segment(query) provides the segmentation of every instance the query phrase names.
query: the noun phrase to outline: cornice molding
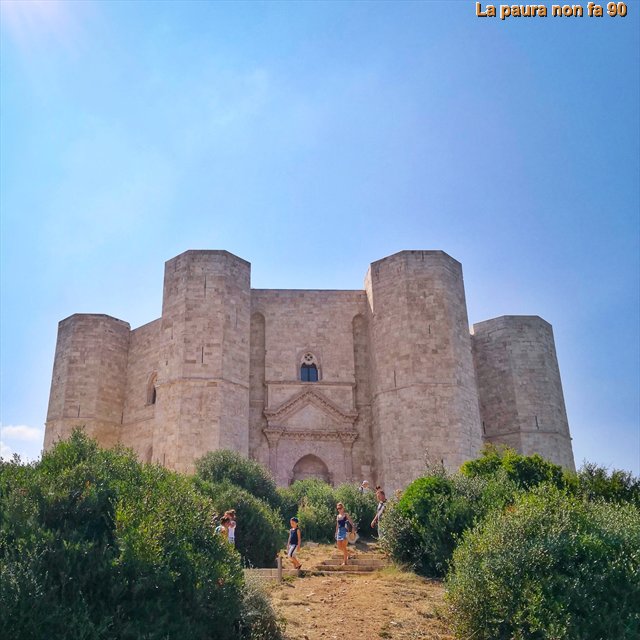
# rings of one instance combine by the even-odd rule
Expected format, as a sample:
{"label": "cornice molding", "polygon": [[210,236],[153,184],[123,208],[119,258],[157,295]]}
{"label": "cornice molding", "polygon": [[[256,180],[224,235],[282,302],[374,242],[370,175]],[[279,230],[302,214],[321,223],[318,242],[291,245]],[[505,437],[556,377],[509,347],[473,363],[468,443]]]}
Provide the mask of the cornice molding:
{"label": "cornice molding", "polygon": [[262,429],[270,444],[275,444],[282,439],[301,441],[339,441],[346,445],[352,445],[358,437],[357,432],[353,431],[308,430],[289,430],[282,428],[268,428]]}

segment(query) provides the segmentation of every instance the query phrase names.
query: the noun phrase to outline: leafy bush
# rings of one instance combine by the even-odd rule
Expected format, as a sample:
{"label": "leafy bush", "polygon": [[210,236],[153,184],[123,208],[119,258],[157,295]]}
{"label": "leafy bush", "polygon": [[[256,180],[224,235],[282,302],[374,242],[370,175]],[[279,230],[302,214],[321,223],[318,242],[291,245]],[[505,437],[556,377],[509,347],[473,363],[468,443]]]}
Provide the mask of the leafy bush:
{"label": "leafy bush", "polygon": [[281,502],[289,518],[296,514],[300,521],[304,545],[304,540],[310,540],[318,542],[331,542],[334,536],[336,512],[335,507],[337,500],[332,486],[318,479],[309,478],[304,480],[294,482],[289,488],[279,490]]}
{"label": "leafy bush", "polygon": [[480,458],[464,463],[459,471],[467,477],[480,477],[490,479],[501,475],[516,484],[519,488],[528,489],[547,483],[589,500],[603,499],[610,502],[622,503],[629,502],[640,506],[640,478],[633,476],[630,472],[619,470],[610,471],[593,463],[585,463],[577,474],[564,470],[559,466],[545,460],[536,454],[532,456],[523,456],[511,449],[502,446],[486,445]]}
{"label": "leafy bush", "polygon": [[329,543],[333,541],[336,523],[336,515],[335,510],[329,510],[324,503],[311,503],[304,497],[298,511],[299,524],[303,538],[303,542],[309,540],[319,542]]}
{"label": "leafy bush", "polygon": [[323,504],[329,511],[335,511],[335,506],[337,502],[334,490],[332,486],[321,480],[314,478],[307,479],[294,482],[288,489],[282,490],[282,494],[288,493],[291,500],[298,505],[302,504],[303,499],[306,499],[307,503],[318,506]]}
{"label": "leafy bush", "polygon": [[481,458],[465,462],[460,469],[461,473],[469,477],[491,477],[496,475],[500,469],[505,473],[507,478],[514,482],[523,489],[528,489],[543,483],[548,483],[563,489],[566,483],[565,474],[562,468],[544,459],[539,455],[526,456],[518,454],[515,450],[503,446],[487,445],[483,448]]}
{"label": "leafy bush", "polygon": [[631,504],[616,506],[604,503],[590,503],[568,496],[555,488],[546,486],[520,496],[513,505],[501,513],[496,512],[466,534],[454,553],[453,566],[447,580],[448,598],[455,630],[460,637],[471,637],[481,640],[515,640],[551,638],[558,640],[631,640],[640,636],[640,510]]}
{"label": "leafy bush", "polygon": [[501,510],[514,501],[517,496],[524,492],[518,482],[511,478],[506,470],[500,468],[494,475],[487,477],[470,477],[458,474],[453,477],[457,490],[468,498],[474,505],[476,520],[481,518],[494,509]]}
{"label": "leafy bush", "polygon": [[245,458],[236,452],[227,450],[218,450],[208,453],[196,462],[196,473],[198,477],[213,484],[223,483],[227,481],[244,489],[254,496],[263,500],[276,510],[280,507],[280,500],[273,477],[265,467],[258,462]]}
{"label": "leafy bush", "polygon": [[428,475],[413,482],[406,490],[397,504],[389,503],[382,525],[382,545],[396,561],[409,566],[422,575],[441,576],[445,574],[454,550],[462,533],[493,510],[501,511],[525,490],[542,484],[565,488],[570,482],[562,468],[537,456],[523,456],[510,449],[488,445],[479,459],[466,462],[461,468],[461,473],[451,476],[441,467],[432,467]]}
{"label": "leafy bush", "polygon": [[343,484],[335,489],[321,480],[311,478],[294,482],[290,487],[278,489],[282,511],[287,519],[295,515],[299,517],[304,539],[320,542],[333,542],[336,523],[336,503],[342,502],[361,535],[366,536],[371,534],[370,522],[374,519],[377,501],[373,492],[361,494],[355,484]]}
{"label": "leafy bush", "polygon": [[291,517],[297,516],[299,505],[299,496],[293,491],[291,487],[279,487],[277,490],[279,495],[280,509],[281,515],[287,523]]}
{"label": "leafy bush", "polygon": [[286,543],[285,523],[278,512],[273,509],[265,502],[255,497],[240,487],[227,482],[214,484],[196,478],[195,484],[199,492],[210,498],[219,515],[230,509],[235,509],[237,524],[235,535],[235,546],[242,556],[245,564],[257,567],[266,567],[273,566],[277,552]]}
{"label": "leafy bush", "polygon": [[377,501],[373,492],[361,494],[355,484],[343,484],[335,489],[321,480],[311,478],[294,482],[290,487],[278,489],[280,500],[281,510],[287,519],[295,515],[299,517],[304,539],[320,542],[332,542],[334,538],[337,512],[335,508],[338,502],[343,502],[347,511],[356,525],[360,534],[366,536],[371,534],[370,523],[375,515]]}
{"label": "leafy bush", "polygon": [[44,629],[48,637],[61,639],[134,638],[235,639],[242,614],[243,578],[238,553],[211,531],[212,503],[197,493],[189,479],[156,466],[139,465],[132,452],[121,449],[105,451],[77,430],[69,441],[60,443],[37,463],[23,467],[15,461],[0,464],[0,637],[41,638]]}
{"label": "leafy bush", "polygon": [[631,503],[640,507],[640,478],[635,477],[629,472],[618,470],[614,470],[610,473],[604,468],[591,463],[585,463],[578,473],[576,492],[581,496],[589,500],[594,500],[600,498],[610,502],[621,503]]}
{"label": "leafy bush", "polygon": [[246,580],[241,603],[241,614],[238,627],[239,627],[239,640],[282,640],[287,621],[277,617],[260,578],[249,575]]}
{"label": "leafy bush", "polygon": [[468,477],[458,474],[449,477],[444,470],[435,470],[433,475],[417,479],[406,490],[398,502],[389,502],[381,523],[381,544],[395,561],[410,567],[420,575],[441,576],[445,574],[454,549],[463,531],[494,509],[500,510],[512,502],[519,490],[516,484],[508,478],[503,470],[498,470],[493,477]]}
{"label": "leafy bush", "polygon": [[382,545],[396,561],[409,566],[419,574],[431,576],[440,576],[444,574],[456,542],[456,536],[472,523],[474,515],[473,505],[468,498],[456,490],[456,485],[452,479],[444,476],[431,476],[418,479],[408,486],[398,503],[390,503],[382,519]]}

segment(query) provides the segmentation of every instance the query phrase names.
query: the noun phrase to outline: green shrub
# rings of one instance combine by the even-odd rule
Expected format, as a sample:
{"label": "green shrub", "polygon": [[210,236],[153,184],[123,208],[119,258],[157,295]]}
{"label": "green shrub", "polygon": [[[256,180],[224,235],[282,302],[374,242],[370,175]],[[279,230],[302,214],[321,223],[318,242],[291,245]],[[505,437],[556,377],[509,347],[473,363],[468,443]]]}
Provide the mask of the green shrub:
{"label": "green shrub", "polygon": [[473,504],[468,497],[456,490],[456,485],[452,479],[444,476],[430,476],[415,480],[407,488],[399,501],[388,505],[381,524],[382,540],[383,546],[396,561],[409,566],[419,574],[431,576],[439,576],[444,575],[458,535],[472,523],[474,515]]}
{"label": "green shrub", "polygon": [[219,515],[230,509],[235,509],[237,525],[235,533],[235,545],[246,565],[257,567],[269,567],[274,565],[276,554],[285,544],[286,538],[285,523],[281,517],[279,512],[272,509],[269,505],[238,486],[227,482],[213,484],[196,478],[195,484],[199,492],[211,499],[214,507]]}
{"label": "green shrub", "polygon": [[526,456],[518,454],[515,450],[503,446],[487,445],[483,448],[481,458],[465,462],[460,469],[461,473],[469,477],[492,477],[501,469],[509,479],[525,490],[543,483],[548,483],[563,489],[566,483],[564,471],[561,467],[546,460],[537,454]]}
{"label": "green shrub", "polygon": [[370,524],[375,515],[377,501],[374,492],[360,493],[357,486],[353,484],[343,484],[335,489],[321,480],[311,478],[294,482],[290,487],[279,489],[281,509],[287,519],[295,515],[299,518],[304,539],[320,542],[332,542],[334,538],[337,512],[336,504],[341,501],[357,527],[360,534],[366,536],[371,535]]}
{"label": "green shrub", "polygon": [[0,636],[25,639],[47,637],[62,639],[132,638],[229,639],[237,637],[236,629],[240,620],[243,577],[238,555],[211,530],[212,505],[195,491],[189,479],[156,466],[139,465],[132,452],[121,449],[105,451],[77,430],[69,441],[59,443],[37,463],[23,467],[15,461],[0,463]]}
{"label": "green shrub", "polygon": [[287,519],[297,514],[302,532],[303,540],[309,540],[319,542],[332,542],[335,530],[335,520],[337,513],[335,507],[337,500],[335,492],[332,486],[318,479],[309,478],[304,480],[295,482],[288,488],[279,490],[282,509],[286,509]]}
{"label": "green shrub", "polygon": [[239,640],[282,640],[287,621],[277,617],[260,578],[252,576],[248,576],[242,593],[241,612],[238,628]]}
{"label": "green shrub", "polygon": [[504,470],[499,470],[491,477],[470,477],[459,475],[448,476],[442,469],[429,476],[417,479],[406,490],[398,502],[389,501],[381,523],[381,544],[395,561],[411,568],[419,574],[429,576],[443,576],[446,572],[454,549],[462,532],[494,509],[499,510],[510,504],[519,491],[517,485],[508,478]]}
{"label": "green shrub", "polygon": [[245,458],[236,452],[227,450],[218,450],[208,453],[196,462],[196,473],[199,478],[213,484],[223,483],[227,481],[244,489],[254,496],[263,500],[276,510],[280,507],[280,501],[274,479],[266,468],[258,462]]}
{"label": "green shrub", "polygon": [[297,516],[299,505],[297,492],[294,492],[291,487],[279,487],[277,490],[279,498],[281,516],[287,523],[291,517]]}
{"label": "green shrub", "polygon": [[430,575],[435,572],[427,572],[423,567],[424,562],[423,557],[427,555],[426,546],[422,542],[421,532],[416,522],[399,510],[397,500],[391,499],[387,501],[385,512],[378,525],[379,533],[379,541],[382,547],[394,561],[424,575]]}
{"label": "green shrub", "polygon": [[566,495],[556,488],[545,486],[518,497],[514,505],[501,512],[495,512],[472,530],[467,531],[454,554],[452,569],[447,579],[448,599],[455,631],[461,637],[483,640],[520,640],[540,638],[559,640],[631,640],[640,636],[640,509],[630,504],[620,506],[586,502]]}
{"label": "green shrub", "polygon": [[609,502],[622,503],[631,503],[640,507],[640,479],[625,471],[615,470],[609,473],[607,469],[591,463],[585,463],[577,475],[577,482],[576,493],[589,500],[601,498]]}
{"label": "green shrub", "polygon": [[321,503],[311,503],[304,497],[298,511],[299,524],[303,538],[303,542],[310,541],[329,543],[333,541],[334,537],[336,522],[336,515],[335,510],[329,510],[325,504]]}
{"label": "green shrub", "polygon": [[454,492],[455,487],[451,479],[444,476],[430,476],[428,477],[418,478],[407,487],[398,503],[398,510],[404,515],[410,517],[414,517],[421,522],[425,522],[434,512],[439,502],[447,502]]}
{"label": "green shrub", "polygon": [[475,520],[482,518],[493,509],[501,510],[514,501],[516,497],[524,492],[518,482],[511,478],[506,470],[500,469],[490,477],[470,477],[460,474],[455,475],[453,479],[457,490],[464,495],[474,504]]}
{"label": "green shrub", "polygon": [[335,511],[335,506],[337,502],[334,490],[332,486],[321,480],[314,478],[310,478],[303,480],[294,482],[288,489],[289,494],[296,504],[300,505],[304,498],[310,504],[317,506],[322,505],[331,511]]}

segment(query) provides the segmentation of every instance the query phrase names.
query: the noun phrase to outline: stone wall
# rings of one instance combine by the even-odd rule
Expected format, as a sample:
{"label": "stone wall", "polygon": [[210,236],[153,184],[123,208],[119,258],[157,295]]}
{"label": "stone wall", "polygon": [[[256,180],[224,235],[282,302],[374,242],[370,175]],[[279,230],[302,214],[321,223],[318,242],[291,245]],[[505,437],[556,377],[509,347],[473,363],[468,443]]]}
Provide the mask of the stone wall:
{"label": "stone wall", "polygon": [[568,424],[552,329],[551,325],[537,316],[504,316],[473,325],[474,358],[477,376],[484,435],[486,442],[507,444],[525,455],[537,453],[555,463],[574,470],[574,463]]}
{"label": "stone wall", "polygon": [[183,471],[192,471],[194,460],[209,451],[221,448],[234,449],[247,457],[249,450],[249,382],[250,304],[250,264],[224,251],[188,251],[166,263],[160,348],[164,351],[164,368],[159,373],[159,396],[156,411],[158,428],[154,440],[154,455],[170,467]]}
{"label": "stone wall", "polygon": [[[162,349],[162,323],[159,319],[131,331],[126,380],[126,392],[124,406],[123,425],[121,431],[121,440],[124,445],[133,449],[141,460],[147,462],[165,462],[157,453],[154,457],[154,439],[157,422],[156,411],[160,403],[164,405],[163,384],[166,373],[165,362],[161,361]],[[155,388],[155,398],[153,393]]]}
{"label": "stone wall", "polygon": [[480,421],[461,265],[442,251],[404,251],[372,264],[366,283],[372,317],[370,343],[372,348],[373,412],[373,436],[378,444],[376,455],[378,473],[387,489],[401,488],[424,471],[426,460],[441,462],[448,468],[457,469],[462,462],[477,455],[481,441]]}
{"label": "stone wall", "polygon": [[267,426],[267,421],[264,415],[264,411],[267,405],[266,400],[267,395],[265,375],[266,339],[265,319],[262,313],[256,312],[251,315],[250,344],[250,390],[249,437],[249,453],[252,458],[259,461],[265,466],[269,467],[269,446],[264,431]]}
{"label": "stone wall", "polygon": [[[551,325],[536,317],[504,317],[474,325],[473,337],[469,333],[461,264],[442,251],[404,251],[371,264],[363,291],[251,290],[249,263],[225,251],[188,251],[165,263],[162,317],[132,331],[127,323],[101,314],[77,314],[60,322],[45,435],[45,448],[69,435],[73,426],[82,426],[105,447],[120,442],[134,449],[141,460],[157,462],[179,471],[192,472],[195,460],[211,450],[229,448],[269,466],[281,486],[301,477],[320,476],[334,483],[368,481],[383,484],[390,493],[423,473],[427,459],[453,469],[478,454],[483,439],[505,443],[526,454],[535,452],[572,469],[573,457]],[[301,380],[302,362],[317,365],[319,381]]]}
{"label": "stone wall", "polygon": [[88,434],[107,446],[112,446],[119,441],[123,416],[130,328],[128,323],[102,314],[75,314],[59,323],[58,335],[45,433],[45,450],[51,447],[57,440],[68,438],[75,426],[84,426]]}
{"label": "stone wall", "polygon": [[[253,444],[252,455],[270,467],[280,484],[288,484],[293,477],[294,467],[304,456],[313,455],[322,462],[335,482],[353,481],[370,470],[371,462],[370,425],[366,413],[354,424],[356,414],[355,397],[356,382],[354,358],[353,318],[366,312],[366,299],[363,291],[261,290],[252,290],[252,366],[251,377],[252,419],[250,440]],[[300,378],[300,368],[306,354],[312,354],[319,371],[319,381],[303,382]],[[279,409],[295,398],[299,398],[285,411],[278,413]],[[261,380],[265,391],[254,388]],[[305,390],[313,390],[314,396],[304,396]],[[266,426],[264,411],[271,414]]]}

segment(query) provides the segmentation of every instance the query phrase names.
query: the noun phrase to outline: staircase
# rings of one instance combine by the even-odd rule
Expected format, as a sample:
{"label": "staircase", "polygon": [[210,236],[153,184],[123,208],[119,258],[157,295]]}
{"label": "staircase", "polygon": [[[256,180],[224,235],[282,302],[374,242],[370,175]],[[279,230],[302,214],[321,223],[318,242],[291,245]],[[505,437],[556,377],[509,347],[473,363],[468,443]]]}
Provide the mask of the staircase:
{"label": "staircase", "polygon": [[378,554],[368,553],[359,553],[352,558],[351,556],[347,565],[342,565],[343,560],[343,556],[336,554],[316,565],[314,572],[323,574],[346,573],[351,574],[372,572],[389,566],[389,562],[382,556]]}
{"label": "staircase", "polygon": [[293,578],[301,576],[301,573],[295,569],[283,568],[280,575],[277,568],[252,568],[250,569],[244,569],[245,578],[252,576],[263,579],[276,581],[288,577]]}
{"label": "staircase", "polygon": [[[245,569],[245,576],[254,576],[269,580],[280,580],[287,577],[303,577],[307,575],[328,575],[339,576],[347,574],[360,575],[373,572],[388,567],[390,563],[380,550],[376,543],[361,541],[349,547],[349,558],[347,566],[342,565],[343,555],[334,549],[331,556],[318,561],[314,558],[300,558],[304,566],[300,572],[289,567],[287,560],[280,570],[276,568]],[[319,546],[315,543],[307,543],[308,547]]]}

